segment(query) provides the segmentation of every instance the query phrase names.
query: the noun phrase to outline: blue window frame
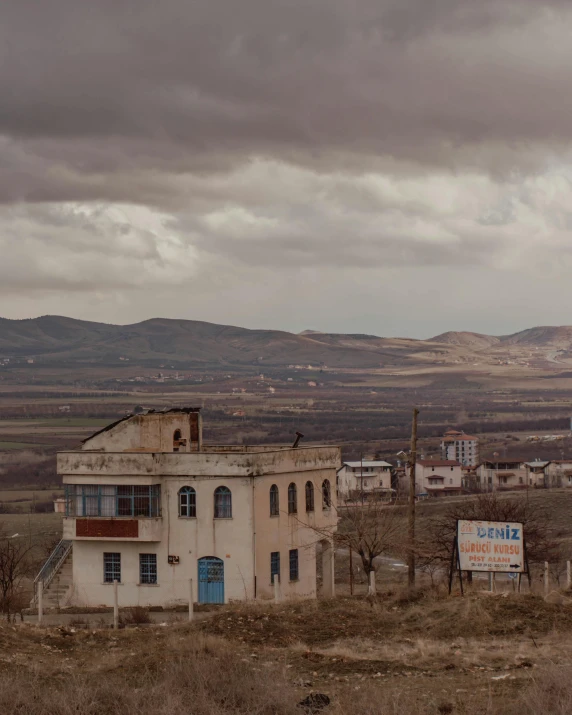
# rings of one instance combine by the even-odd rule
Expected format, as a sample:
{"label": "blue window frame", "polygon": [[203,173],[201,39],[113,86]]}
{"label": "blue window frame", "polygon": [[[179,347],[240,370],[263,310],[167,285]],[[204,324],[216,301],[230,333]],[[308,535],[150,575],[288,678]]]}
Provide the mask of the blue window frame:
{"label": "blue window frame", "polygon": [[305,500],[306,512],[314,512],[314,486],[312,482],[308,481],[305,485]]}
{"label": "blue window frame", "polygon": [[295,483],[291,483],[288,488],[288,514],[297,514],[297,488]]}
{"label": "blue window frame", "polygon": [[270,488],[270,516],[279,516],[279,491],[277,485],[273,484]]}
{"label": "blue window frame", "polygon": [[289,551],[289,575],[290,581],[297,581],[299,578],[299,566],[298,549],[293,549]]}
{"label": "blue window frame", "polygon": [[65,485],[66,507],[66,516],[90,517],[160,517],[160,485]]}
{"label": "blue window frame", "polygon": [[270,557],[270,564],[271,582],[274,583],[274,576],[277,575],[279,581],[280,579],[280,552],[271,552]]}
{"label": "blue window frame", "polygon": [[156,554],[140,554],[140,584],[157,584],[157,558]]}
{"label": "blue window frame", "polygon": [[115,581],[121,582],[121,553],[103,553],[104,569],[104,583],[112,583]]}
{"label": "blue window frame", "polygon": [[196,517],[196,492],[194,488],[186,486],[179,489],[179,517]]}
{"label": "blue window frame", "polygon": [[322,508],[325,510],[331,508],[331,492],[330,481],[327,479],[325,479],[322,484]]}
{"label": "blue window frame", "polygon": [[221,486],[216,489],[214,493],[214,518],[232,518],[232,497],[230,489],[224,486]]}

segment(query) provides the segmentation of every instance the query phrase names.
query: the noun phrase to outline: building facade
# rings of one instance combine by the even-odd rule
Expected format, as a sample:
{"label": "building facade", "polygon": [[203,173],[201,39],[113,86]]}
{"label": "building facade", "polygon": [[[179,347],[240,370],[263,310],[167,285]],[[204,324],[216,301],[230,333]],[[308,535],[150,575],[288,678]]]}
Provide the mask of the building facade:
{"label": "building facade", "polygon": [[58,471],[65,485],[66,511],[62,544],[72,544],[67,561],[71,561],[71,584],[62,598],[67,605],[92,606],[113,604],[113,582],[118,580],[119,606],[171,606],[188,603],[192,579],[194,600],[204,604],[274,597],[273,577],[277,577],[280,597],[314,598],[317,594],[316,559],[322,560],[324,595],[333,595],[333,534],[337,525],[335,481],[341,451],[336,447],[281,447],[203,446],[199,409],[178,409],[130,416],[111,425],[85,441],[79,450],[58,453]]}
{"label": "building facade", "polygon": [[443,460],[458,461],[462,466],[471,467],[476,467],[479,463],[479,441],[477,437],[453,430],[448,430],[444,435],[441,444],[441,456]]}
{"label": "building facade", "polygon": [[505,459],[496,461],[483,461],[477,468],[476,472],[480,489],[486,491],[524,489],[528,486],[534,486],[536,477],[530,474],[525,461],[521,460],[508,460]]}
{"label": "building facade", "polygon": [[363,495],[391,496],[395,491],[392,487],[392,480],[393,466],[388,462],[376,460],[345,461],[337,473],[337,486],[339,498],[343,500],[359,499]]}
{"label": "building facade", "polygon": [[551,460],[548,464],[545,470],[547,487],[557,487],[568,488],[572,487],[572,460]]}
{"label": "building facade", "polygon": [[[453,460],[423,459],[417,460],[415,471],[416,494],[419,496],[426,495],[434,497],[443,496],[451,496],[462,492],[463,473],[461,465],[458,461]],[[408,480],[410,467],[406,465],[406,480]]]}

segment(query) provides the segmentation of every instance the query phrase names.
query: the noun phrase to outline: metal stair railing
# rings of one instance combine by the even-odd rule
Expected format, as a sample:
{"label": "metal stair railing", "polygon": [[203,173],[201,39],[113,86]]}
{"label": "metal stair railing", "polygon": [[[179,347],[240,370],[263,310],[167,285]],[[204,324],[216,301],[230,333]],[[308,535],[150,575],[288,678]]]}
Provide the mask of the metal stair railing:
{"label": "metal stair railing", "polygon": [[34,602],[37,602],[37,584],[42,581],[44,590],[47,589],[51,582],[58,572],[72,550],[73,545],[73,541],[62,539],[56,546],[44,564],[42,568],[34,580]]}

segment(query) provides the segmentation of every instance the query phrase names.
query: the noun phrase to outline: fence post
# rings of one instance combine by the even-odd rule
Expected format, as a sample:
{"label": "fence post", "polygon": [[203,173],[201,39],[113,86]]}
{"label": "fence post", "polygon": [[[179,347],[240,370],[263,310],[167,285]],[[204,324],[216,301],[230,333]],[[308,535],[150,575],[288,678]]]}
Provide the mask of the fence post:
{"label": "fence post", "polygon": [[280,601],[279,580],[277,574],[273,574],[274,595],[274,599],[275,603],[281,602]]}
{"label": "fence post", "polygon": [[550,583],[549,564],[548,562],[544,562],[544,589],[545,595],[547,595],[549,591]]}
{"label": "fence post", "polygon": [[571,562],[572,561],[568,560],[566,566],[567,566],[566,573],[566,586],[569,590],[572,585],[572,575]]}
{"label": "fence post", "polygon": [[43,619],[43,581],[40,579],[37,584],[37,588],[38,590],[37,594],[38,602],[38,624],[41,624]]}
{"label": "fence post", "polygon": [[193,598],[193,580],[191,577],[189,580],[189,606],[188,621],[192,621],[194,616],[194,612],[193,607],[194,609]]}
{"label": "fence post", "polygon": [[373,569],[369,572],[368,587],[368,595],[375,595],[376,593],[375,571]]}
{"label": "fence post", "polygon": [[118,598],[118,581],[114,579],[113,586],[114,603],[113,612],[113,628],[118,630],[119,621]]}

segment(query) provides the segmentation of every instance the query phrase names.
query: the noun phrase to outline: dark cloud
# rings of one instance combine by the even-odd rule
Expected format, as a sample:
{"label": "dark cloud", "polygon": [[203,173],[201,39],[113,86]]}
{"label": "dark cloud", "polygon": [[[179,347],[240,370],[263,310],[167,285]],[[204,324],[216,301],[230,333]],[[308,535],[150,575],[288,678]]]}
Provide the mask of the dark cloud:
{"label": "dark cloud", "polygon": [[257,155],[321,167],[344,166],[354,171],[377,156],[424,164],[495,166],[501,153],[507,166],[517,165],[540,145],[555,148],[570,141],[570,111],[572,107],[568,84],[572,51],[565,31],[572,14],[565,2],[536,3],[531,0],[361,0],[285,0],[269,3],[264,0],[207,0],[191,3],[186,0],[97,2],[5,0],[0,28],[0,133],[16,144],[7,154],[17,163],[10,168],[15,181],[3,180],[0,191],[5,201],[94,198],[108,198],[99,176],[118,171],[146,185],[131,191],[117,180],[108,185],[108,193],[137,201],[140,188],[146,202],[155,195],[158,204],[166,200],[160,187],[171,173],[216,171]]}
{"label": "dark cloud", "polygon": [[[108,320],[122,307],[125,322],[153,313],[173,314],[169,306],[200,306],[205,315],[178,311],[179,316],[252,323],[244,317],[262,312],[288,320],[280,305],[323,303],[323,328],[343,329],[326,320],[328,310],[354,324],[357,312],[399,293],[407,269],[415,275],[395,314],[423,305],[433,316],[445,305],[474,305],[475,293],[495,272],[517,297],[511,316],[522,306],[521,282],[558,256],[561,269],[569,267],[571,181],[569,174],[572,99],[569,92],[572,50],[568,35],[572,16],[570,0],[239,0],[99,0],[95,2],[3,0],[0,27],[0,289],[13,316],[31,310],[31,296],[44,296],[54,313],[70,293],[79,312],[93,318],[100,300]],[[482,308],[497,320],[498,293],[493,292]],[[554,304],[559,277],[554,275],[545,306]],[[346,300],[342,285],[350,285],[356,300]],[[430,334],[451,328],[433,321]],[[496,332],[513,332],[509,324]]]}

